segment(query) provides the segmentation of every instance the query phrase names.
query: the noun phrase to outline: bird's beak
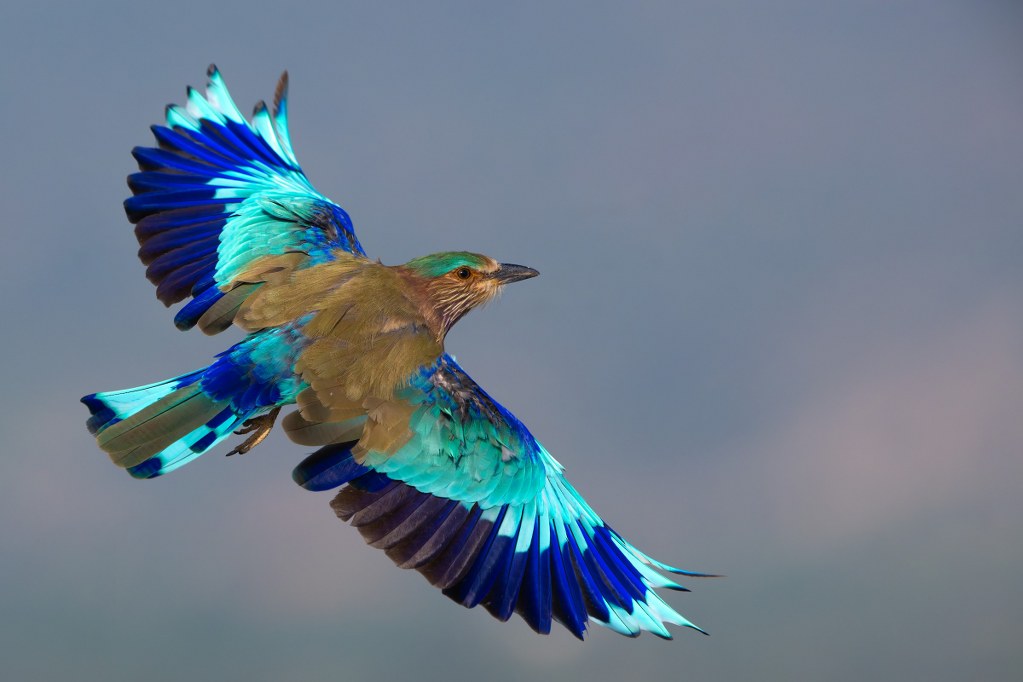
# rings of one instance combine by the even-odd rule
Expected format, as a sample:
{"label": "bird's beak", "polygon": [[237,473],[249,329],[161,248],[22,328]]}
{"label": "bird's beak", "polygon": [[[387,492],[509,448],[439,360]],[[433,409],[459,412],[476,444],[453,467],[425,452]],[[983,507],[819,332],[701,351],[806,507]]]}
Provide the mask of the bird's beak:
{"label": "bird's beak", "polygon": [[540,274],[537,270],[524,266],[512,264],[501,264],[498,270],[492,273],[492,277],[498,281],[502,285],[535,277]]}

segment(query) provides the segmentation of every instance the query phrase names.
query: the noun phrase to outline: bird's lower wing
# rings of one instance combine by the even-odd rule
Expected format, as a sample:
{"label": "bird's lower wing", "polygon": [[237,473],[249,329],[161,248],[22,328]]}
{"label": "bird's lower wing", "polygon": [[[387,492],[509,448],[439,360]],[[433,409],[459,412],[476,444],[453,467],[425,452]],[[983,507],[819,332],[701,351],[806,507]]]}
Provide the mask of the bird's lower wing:
{"label": "bird's lower wing", "polygon": [[[358,528],[368,543],[385,551],[399,567],[416,569],[450,598],[468,607],[481,605],[502,621],[517,611],[536,632],[548,633],[555,619],[581,639],[589,620],[631,637],[645,630],[670,639],[667,623],[699,629],[662,600],[655,588],[686,589],[660,572],[701,576],[660,563],[639,551],[603,522],[562,475],[562,468],[517,419],[484,392],[449,356],[443,355],[434,365],[424,368],[399,396],[405,409],[371,411],[362,440],[325,446],[301,463],[293,473],[296,481],[311,491],[344,486],[331,503],[338,516]],[[372,448],[374,429],[406,433],[404,444],[384,451]],[[387,423],[388,418],[405,420],[400,425]]]}

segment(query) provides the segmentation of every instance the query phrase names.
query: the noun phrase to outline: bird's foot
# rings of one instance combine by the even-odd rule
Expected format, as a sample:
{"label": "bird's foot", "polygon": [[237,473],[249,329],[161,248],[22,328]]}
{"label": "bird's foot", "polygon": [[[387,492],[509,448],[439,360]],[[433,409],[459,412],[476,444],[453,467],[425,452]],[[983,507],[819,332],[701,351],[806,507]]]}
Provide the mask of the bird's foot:
{"label": "bird's foot", "polygon": [[281,408],[277,407],[267,414],[247,420],[242,424],[242,428],[238,429],[235,434],[242,435],[252,433],[244,442],[227,454],[228,457],[237,454],[245,454],[258,445],[268,436],[274,425]]}

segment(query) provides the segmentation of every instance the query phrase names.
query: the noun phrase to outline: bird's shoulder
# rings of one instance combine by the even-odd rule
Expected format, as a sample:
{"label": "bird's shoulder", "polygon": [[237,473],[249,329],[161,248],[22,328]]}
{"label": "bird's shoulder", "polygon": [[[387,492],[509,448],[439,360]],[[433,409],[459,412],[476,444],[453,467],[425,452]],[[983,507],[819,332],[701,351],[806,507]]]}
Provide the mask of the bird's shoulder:
{"label": "bird's shoulder", "polygon": [[331,260],[310,266],[303,262],[296,264],[296,256],[291,254],[265,259],[251,267],[236,280],[236,286],[257,286],[256,290],[248,295],[234,321],[250,332],[298,322],[310,338],[333,336],[348,337],[392,332],[403,329],[415,333],[428,326],[421,301],[405,278],[394,269],[360,256],[338,250]]}

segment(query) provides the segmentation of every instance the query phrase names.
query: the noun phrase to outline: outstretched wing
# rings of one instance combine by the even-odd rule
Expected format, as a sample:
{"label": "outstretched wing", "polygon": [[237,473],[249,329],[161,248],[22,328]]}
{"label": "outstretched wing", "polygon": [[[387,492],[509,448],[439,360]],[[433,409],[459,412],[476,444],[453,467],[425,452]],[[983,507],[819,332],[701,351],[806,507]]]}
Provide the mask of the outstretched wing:
{"label": "outstretched wing", "polygon": [[[148,266],[147,276],[157,287],[157,297],[167,305],[192,298],[175,316],[175,325],[184,330],[199,324],[209,334],[229,327],[234,309],[260,280],[253,268],[266,261],[271,269],[281,267],[267,257],[290,255],[286,267],[303,267],[329,261],[337,248],[364,256],[347,212],[315,190],[302,171],[292,149],[287,124],[287,72],[283,74],[277,88],[272,115],[261,101],[248,122],[233,102],[216,66],[209,66],[206,96],[189,87],[186,106],[168,105],[166,112],[167,125],[151,127],[159,147],[137,147],[132,151],[141,171],[127,178],[134,195],[124,203],[140,244],[139,258]],[[230,300],[214,307],[230,290],[236,290]],[[248,283],[238,289],[238,277],[245,277]]]}
{"label": "outstretched wing", "polygon": [[[481,604],[494,616],[504,621],[517,611],[536,632],[548,633],[555,619],[581,639],[589,619],[630,637],[645,630],[670,639],[665,623],[697,628],[663,601],[654,588],[685,589],[658,571],[694,576],[703,575],[670,567],[646,556],[604,523],[562,475],[562,468],[514,416],[488,396],[449,356],[444,355],[434,364],[423,369],[394,402],[369,412],[362,440],[324,446],[295,468],[294,480],[309,490],[324,490],[344,485],[331,504],[338,516],[358,528],[368,543],[384,550],[399,567],[416,569],[452,599],[470,608]],[[405,433],[404,444],[387,451],[373,448],[375,429],[387,434]]]}

